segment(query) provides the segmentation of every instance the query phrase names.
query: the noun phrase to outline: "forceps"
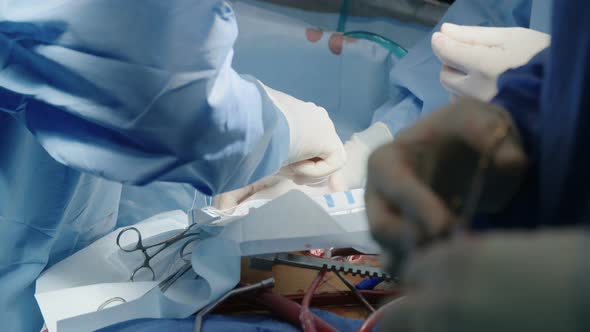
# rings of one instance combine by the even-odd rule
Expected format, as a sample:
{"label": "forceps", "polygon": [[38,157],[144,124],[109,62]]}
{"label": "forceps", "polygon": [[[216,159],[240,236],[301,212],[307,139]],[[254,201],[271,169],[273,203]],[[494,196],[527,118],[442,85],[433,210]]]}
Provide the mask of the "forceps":
{"label": "forceps", "polygon": [[[184,252],[187,246],[191,243],[195,241],[200,233],[199,231],[192,231],[200,224],[194,223],[178,234],[168,239],[149,245],[145,245],[143,244],[141,232],[135,227],[124,228],[118,235],[116,241],[117,245],[122,251],[130,253],[132,252],[139,251],[143,254],[143,263],[134,269],[130,277],[130,281],[133,281],[138,272],[145,269],[152,274],[152,280],[156,279],[155,272],[151,264],[152,259],[166,249],[174,245],[184,239],[191,239],[183,244],[180,250],[180,255],[182,259],[186,261],[185,256],[189,254]],[[120,244],[120,240],[123,235],[130,232],[134,232],[137,239],[134,246],[125,248]],[[156,250],[152,253],[147,253],[151,249]]]}
{"label": "forceps", "polygon": [[[181,259],[184,261],[184,265],[164,279],[156,286],[160,288],[162,293],[166,292],[172,285],[192,268],[192,264],[191,263],[189,254],[184,254],[184,251],[188,245],[190,243],[194,241],[194,239],[184,243],[180,250],[181,255]],[[110,304],[120,302],[120,304],[128,303],[126,299],[121,297],[114,297],[103,302],[98,308],[97,311],[100,311],[106,308]],[[139,270],[146,267],[142,265],[135,270],[134,274]],[[130,281],[133,281],[133,274]],[[187,255],[189,258],[185,258]],[[121,233],[125,231],[124,229]]]}

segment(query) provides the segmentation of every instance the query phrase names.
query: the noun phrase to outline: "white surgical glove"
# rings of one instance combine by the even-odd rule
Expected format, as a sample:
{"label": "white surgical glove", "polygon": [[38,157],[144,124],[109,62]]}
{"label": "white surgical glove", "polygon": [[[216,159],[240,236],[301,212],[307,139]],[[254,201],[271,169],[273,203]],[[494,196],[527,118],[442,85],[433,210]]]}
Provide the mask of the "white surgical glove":
{"label": "white surgical glove", "polygon": [[291,190],[299,190],[311,196],[320,196],[324,194],[355,189],[363,187],[366,177],[368,157],[373,150],[393,139],[388,127],[381,122],[377,122],[367,129],[359,133],[355,133],[345,145],[347,159],[344,167],[332,174],[329,178],[319,179],[314,182],[298,183],[288,174],[282,172],[278,175],[267,177],[253,184],[243,188],[217,196],[215,200],[215,206],[222,210],[228,210],[248,201],[260,199],[273,199]]}
{"label": "white surgical glove", "polygon": [[468,26],[462,26],[446,23],[441,26],[441,31],[433,34],[432,39],[432,47],[434,52],[443,64],[440,76],[441,84],[454,96],[469,96],[485,101],[490,101],[497,93],[497,80],[498,76],[509,69],[516,68],[525,64],[537,54],[550,45],[550,35],[529,29],[521,28],[503,28]]}
{"label": "white surgical glove", "polygon": [[[273,102],[284,115],[288,123],[290,134],[290,143],[288,157],[286,164],[277,175],[266,177],[255,183],[239,189],[219,195],[215,197],[215,207],[224,210],[233,208],[247,200],[262,198],[268,199],[277,197],[291,189],[307,188],[299,184],[305,184],[323,182],[328,183],[327,177],[338,170],[344,165],[346,157],[344,147],[336,132],[334,125],[325,109],[310,102],[304,102],[286,94],[261,84]],[[327,190],[313,186],[305,190],[314,193]]]}
{"label": "white surgical glove", "polygon": [[250,185],[228,192],[215,196],[214,201],[214,205],[217,209],[230,212],[233,209],[260,191],[263,191],[276,185],[281,181],[281,177],[272,175],[264,178]]}
{"label": "white surgical glove", "polygon": [[298,190],[312,197],[316,196],[320,196],[334,192],[328,185],[328,179],[312,185],[308,184],[303,185],[295,183],[291,178],[278,175],[265,178],[263,181],[255,183],[253,190],[243,195],[237,194],[234,192],[228,193],[228,195],[221,195],[219,199],[215,200],[216,206],[220,210],[231,208],[249,201],[260,200],[271,200],[283,195],[292,190]]}
{"label": "white surgical glove", "polygon": [[265,178],[251,185],[229,192],[216,196],[214,200],[214,204],[217,209],[231,213],[234,208],[249,201],[260,200],[271,200],[280,196],[292,190],[298,190],[310,196],[319,196],[337,191],[330,186],[330,181],[326,178],[320,179],[317,183],[297,184],[294,179],[283,175],[273,175]]}
{"label": "white surgical glove", "polygon": [[325,177],[340,169],[345,164],[345,151],[343,145],[336,132],[334,125],[325,109],[310,102],[304,102],[286,94],[263,85],[270,98],[284,115],[289,126],[290,134],[290,144],[287,163],[287,168],[296,176],[315,179]]}
{"label": "white surgical glove", "polygon": [[371,153],[380,146],[392,140],[393,137],[387,126],[381,122],[377,122],[364,131],[353,134],[351,138],[346,142],[345,147],[347,158],[345,166],[331,176],[329,187],[334,191],[344,191],[352,189],[363,188],[366,178],[368,157]]}

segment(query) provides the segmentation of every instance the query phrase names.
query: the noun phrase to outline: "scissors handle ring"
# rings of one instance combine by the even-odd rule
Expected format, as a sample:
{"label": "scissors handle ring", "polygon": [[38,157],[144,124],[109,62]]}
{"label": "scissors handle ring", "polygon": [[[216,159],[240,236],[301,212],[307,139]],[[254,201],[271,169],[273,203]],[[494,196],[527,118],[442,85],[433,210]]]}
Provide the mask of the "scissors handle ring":
{"label": "scissors handle ring", "polygon": [[146,261],[144,264],[135,269],[131,275],[130,280],[131,281],[133,282],[138,272],[145,269],[149,270],[152,275],[151,281],[152,279],[152,281],[156,279],[155,272],[151,266],[150,267],[149,262]]}
{"label": "scissors handle ring", "polygon": [[[127,252],[132,252],[145,249],[143,246],[141,233],[140,232],[137,228],[133,227],[123,229],[121,232],[120,231],[116,239],[116,243],[117,245],[122,251]],[[124,234],[129,231],[134,231],[137,235],[137,241],[135,245],[131,248],[127,249],[123,247],[120,243],[120,240],[123,235]]]}
{"label": "scissors handle ring", "polygon": [[98,307],[97,311],[100,311],[106,308],[106,306],[112,303],[119,302],[122,304],[127,302],[124,298],[120,297],[114,297],[110,299],[109,299],[103,303]]}

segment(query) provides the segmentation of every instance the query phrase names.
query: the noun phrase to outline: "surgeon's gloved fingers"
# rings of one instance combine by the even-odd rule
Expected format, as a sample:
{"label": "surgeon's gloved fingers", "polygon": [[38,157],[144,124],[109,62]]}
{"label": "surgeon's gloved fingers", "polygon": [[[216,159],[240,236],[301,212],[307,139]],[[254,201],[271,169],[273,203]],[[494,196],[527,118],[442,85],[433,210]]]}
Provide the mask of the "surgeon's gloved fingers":
{"label": "surgeon's gloved fingers", "polygon": [[[480,72],[486,71],[495,76],[507,70],[524,64],[539,52],[550,45],[551,39],[550,35],[535,30],[517,27],[518,28],[478,27],[451,25],[443,25],[440,32],[433,34],[432,41],[433,51],[442,59],[454,58],[456,62]],[[469,59],[472,62],[464,62]]]}
{"label": "surgeon's gloved fingers", "polygon": [[[441,33],[455,40],[463,43],[490,47],[491,48],[505,48],[517,50],[529,50],[524,52],[531,56],[550,45],[551,36],[545,33],[531,29],[519,27],[495,27],[467,26],[444,23],[441,28]],[[520,57],[520,54],[514,54],[515,57]]]}
{"label": "surgeon's gloved fingers", "polygon": [[344,146],[346,154],[346,162],[343,168],[330,176],[330,187],[335,191],[343,191],[361,188],[365,185],[366,180],[367,166],[368,160],[371,153],[380,146],[393,140],[393,136],[390,131],[388,126],[381,122],[374,122],[371,126],[364,130],[353,134],[350,139],[346,142]]}
{"label": "surgeon's gloved fingers", "polygon": [[[496,166],[502,168],[520,168],[527,164],[526,157],[523,151],[514,126],[510,117],[506,111],[500,107],[492,104],[486,103],[470,98],[462,98],[447,110],[447,115],[454,111],[459,116],[456,121],[450,122],[449,131],[457,133],[473,147],[481,153],[494,149],[493,154],[493,160]],[[508,131],[503,135],[504,130]]]}
{"label": "surgeon's gloved fingers", "polygon": [[510,33],[508,29],[484,27],[480,26],[466,26],[449,23],[444,23],[441,27],[440,32],[457,41],[474,45],[495,46],[503,44],[506,40],[506,33]]}
{"label": "surgeon's gloved fingers", "polygon": [[[491,158],[493,162],[486,171],[486,176],[491,176],[495,181],[486,183],[482,196],[481,211],[497,212],[512,198],[518,187],[526,166],[526,156],[520,144],[516,130],[507,113],[500,107],[468,98],[463,98],[456,102],[423,118],[413,126],[399,133],[391,144],[384,146],[376,151],[369,160],[368,184],[375,186],[379,191],[400,213],[405,220],[410,220],[419,232],[418,240],[430,240],[433,236],[445,234],[448,229],[456,220],[461,197],[470,194],[468,189],[472,179],[454,171],[463,169],[470,174],[476,172],[481,156],[485,155]],[[451,179],[445,178],[447,174]]]}
{"label": "surgeon's gloved fingers", "polygon": [[413,157],[413,147],[407,147],[402,143],[394,141],[391,143],[380,147],[370,156],[368,164],[367,186],[381,195],[393,209],[399,210],[402,218],[416,228],[419,242],[429,239],[448,228],[452,222],[453,216],[446,206],[427,184],[417,178]]}
{"label": "surgeon's gloved fingers", "polygon": [[443,64],[441,69],[440,76],[440,81],[444,88],[452,95],[465,95],[466,91],[464,91],[463,87],[465,83],[468,78],[466,74],[456,69],[445,64]]}
{"label": "surgeon's gloved fingers", "polygon": [[403,227],[403,222],[399,210],[395,209],[382,195],[369,186],[365,192],[365,202],[366,212],[371,230],[375,237],[379,242],[397,238],[404,230]]}
{"label": "surgeon's gloved fingers", "polygon": [[490,101],[497,92],[497,79],[503,72],[523,65],[542,50],[550,45],[550,35],[530,29],[520,28],[479,27],[444,24],[439,32],[434,33],[432,37],[432,50],[446,66],[466,74],[464,80],[460,80],[457,76],[444,70],[441,74],[441,81],[448,90],[460,95],[473,97],[486,101]]}
{"label": "surgeon's gloved fingers", "polygon": [[335,167],[331,165],[324,160],[320,159],[310,159],[301,161],[288,165],[288,166],[293,172],[296,176],[301,175],[305,176],[307,178],[313,179],[320,178],[328,176],[338,170],[339,167]]}
{"label": "surgeon's gloved fingers", "polygon": [[[344,166],[346,159],[346,151],[326,110],[309,103],[316,108],[308,109],[298,109],[286,111],[286,116],[289,120],[291,131],[296,136],[292,138],[290,155],[288,161],[291,165],[290,169],[298,176],[306,176],[312,178],[325,177],[335,172]],[[293,116],[293,112],[301,113]]]}
{"label": "surgeon's gloved fingers", "polygon": [[522,150],[522,147],[515,142],[511,140],[506,140],[501,143],[494,155],[493,160],[495,166],[497,167],[511,169],[517,169],[522,168],[526,166],[528,162],[526,157]]}
{"label": "surgeon's gloved fingers", "polygon": [[[245,199],[244,202],[252,200],[271,200],[276,198],[292,190],[298,190],[311,195],[315,193],[308,193],[307,190],[309,187],[295,184],[290,178],[279,176],[276,177],[282,179],[274,184],[270,184],[263,188],[257,191],[250,196]],[[321,188],[315,188],[315,187],[311,189],[316,189],[321,190]]]}
{"label": "surgeon's gloved fingers", "polygon": [[292,165],[291,170],[298,176],[307,176],[313,178],[324,177],[336,171],[344,165],[346,156],[343,145],[337,133],[333,123],[325,109],[310,102],[304,102],[294,97],[268,87],[261,83],[270,98],[278,109],[284,116],[288,124],[290,137],[289,151],[287,159],[287,165]]}
{"label": "surgeon's gloved fingers", "polygon": [[434,53],[444,64],[464,73],[468,73],[472,72],[474,68],[480,68],[482,59],[476,55],[489,53],[490,51],[489,47],[478,45],[474,45],[455,40],[448,36],[439,32],[435,32],[432,37],[432,48]]}
{"label": "surgeon's gloved fingers", "polygon": [[250,189],[248,185],[247,187],[241,188],[234,191],[218,195],[214,197],[213,202],[214,207],[219,210],[227,210],[232,208],[238,205],[238,200],[239,202],[240,197],[246,196]]}
{"label": "surgeon's gloved fingers", "polygon": [[331,175],[328,181],[328,185],[331,192],[343,192],[351,189],[355,189],[349,185],[344,177],[345,176],[341,174],[341,170],[339,170]]}
{"label": "surgeon's gloved fingers", "polygon": [[389,197],[399,197],[399,204],[403,217],[415,223],[419,231],[417,241],[421,242],[433,240],[439,234],[445,231],[452,223],[453,217],[451,213],[440,198],[436,195],[434,191],[414,176],[410,176],[400,181],[400,188],[405,188],[404,192],[398,191],[390,191]]}
{"label": "surgeon's gloved fingers", "polygon": [[[504,116],[505,111],[501,107],[471,98],[461,98],[455,103],[447,106],[429,116],[424,118],[424,120],[417,123],[415,132],[419,133],[424,132],[429,128],[438,134],[437,139],[444,136],[456,136],[460,137],[468,142],[477,150],[484,150],[494,139],[492,133],[504,125],[509,118],[509,115]],[[416,134],[409,131],[403,132],[402,140],[407,141],[411,141],[416,139]]]}
{"label": "surgeon's gloved fingers", "polygon": [[326,156],[316,157],[296,162],[287,166],[293,172],[295,176],[301,176],[315,179],[329,176],[344,166],[346,159],[346,154],[343,146],[336,146],[338,147]]}
{"label": "surgeon's gloved fingers", "polygon": [[[456,97],[455,99],[451,99],[451,101],[455,101],[457,97],[472,97],[484,101],[490,101],[497,93],[497,88],[491,79],[488,84],[483,85],[479,83],[474,82],[473,74],[466,74],[456,69],[445,64],[443,64],[440,74],[440,80],[441,84],[449,93],[451,97]],[[474,85],[480,85],[479,88],[474,88]],[[482,82],[481,78],[478,82]]]}
{"label": "surgeon's gloved fingers", "polygon": [[365,194],[365,209],[369,223],[372,236],[381,247],[386,254],[382,258],[383,267],[393,274],[399,274],[402,266],[406,261],[411,252],[414,248],[415,240],[415,232],[411,221],[403,219],[399,210],[392,206],[390,202],[384,198],[381,194],[368,185]]}
{"label": "surgeon's gloved fingers", "polygon": [[214,197],[214,207],[222,211],[226,210],[230,210],[234,208],[258,192],[272,186],[276,185],[280,181],[280,177],[274,176],[269,176],[247,186],[225,193],[223,193]]}
{"label": "surgeon's gloved fingers", "polygon": [[[397,140],[421,149],[417,162],[421,178],[430,185],[453,210],[455,214],[460,213],[462,198],[472,194],[469,189],[476,176],[485,176],[484,187],[477,208],[479,212],[495,213],[505,208],[519,188],[527,166],[527,157],[521,145],[516,128],[507,112],[499,106],[483,102],[470,98],[462,98],[456,102],[420,120],[411,130],[398,134]],[[491,162],[481,169],[481,161],[490,158]],[[484,171],[484,175],[478,175],[480,169]],[[467,176],[462,173],[472,174]]]}

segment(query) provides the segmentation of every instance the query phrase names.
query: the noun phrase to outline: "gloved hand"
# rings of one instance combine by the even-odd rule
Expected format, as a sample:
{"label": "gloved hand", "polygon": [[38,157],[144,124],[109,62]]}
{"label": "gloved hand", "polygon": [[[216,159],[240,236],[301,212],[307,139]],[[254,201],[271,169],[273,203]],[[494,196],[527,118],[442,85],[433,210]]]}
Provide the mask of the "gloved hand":
{"label": "gloved hand", "polygon": [[289,126],[290,134],[290,145],[286,169],[290,171],[296,176],[315,179],[325,177],[335,172],[343,166],[346,160],[344,147],[326,110],[310,102],[303,102],[291,96],[263,85],[270,98],[284,115]]}
{"label": "gloved hand", "polygon": [[432,47],[434,52],[443,63],[440,78],[442,84],[453,96],[470,96],[485,101],[491,100],[497,93],[497,80],[498,76],[509,69],[524,65],[533,57],[545,48],[549,46],[551,37],[545,33],[523,28],[505,28],[462,26],[446,23],[441,26],[441,31],[433,34],[432,39]]}
{"label": "gloved hand", "polygon": [[441,243],[414,256],[402,278],[406,295],[404,301],[392,311],[386,312],[379,327],[383,331],[425,332],[430,331],[446,332],[547,331],[586,331],[590,320],[586,313],[590,298],[590,287],[586,279],[590,269],[586,253],[590,240],[582,229],[522,233],[492,233],[457,241]]}
{"label": "gloved hand", "polygon": [[345,165],[339,170],[330,176],[330,183],[329,187],[334,191],[344,191],[352,189],[363,188],[366,179],[367,165],[370,153],[380,146],[394,139],[387,126],[381,122],[377,122],[364,131],[353,134],[351,138],[346,142],[344,146],[347,158]]}
{"label": "gloved hand", "polygon": [[318,183],[312,184],[298,184],[288,177],[279,174],[267,177],[253,184],[240,189],[219,195],[214,200],[214,204],[217,209],[227,211],[239,205],[248,201],[262,199],[273,199],[282,195],[292,190],[298,190],[303,192],[310,196],[321,196],[335,191],[330,186],[327,178],[321,179]]}
{"label": "gloved hand", "polygon": [[273,175],[264,178],[254,183],[238,189],[229,192],[223,193],[214,197],[213,204],[217,209],[224,211],[228,211],[236,207],[258,192],[274,186],[281,181],[281,177]]}
{"label": "gloved hand", "polygon": [[[527,161],[518,139],[516,129],[511,122],[510,116],[500,107],[471,99],[463,99],[421,119],[413,126],[399,133],[393,142],[377,149],[369,158],[365,199],[366,209],[371,230],[376,240],[400,259],[409,253],[399,250],[407,248],[407,242],[418,245],[425,244],[445,234],[457,221],[472,188],[482,155],[490,156],[490,164],[483,176],[484,184],[478,207],[481,212],[497,212],[504,207],[518,189]],[[505,129],[506,135],[498,136],[499,129]]]}
{"label": "gloved hand", "polygon": [[252,185],[218,196],[215,200],[215,206],[219,209],[228,209],[246,201],[258,199],[272,199],[282,195],[291,190],[299,190],[311,196],[318,196],[329,193],[354,189],[363,188],[366,177],[367,162],[371,152],[381,145],[389,141],[393,138],[387,126],[381,122],[377,122],[364,131],[354,134],[344,146],[347,158],[344,167],[332,174],[329,178],[319,179],[313,183],[300,184],[283,172],[275,176],[268,177]]}
{"label": "gloved hand", "polygon": [[[261,84],[277,107],[284,115],[289,126],[290,134],[290,144],[287,163],[280,171],[278,175],[269,176],[255,183],[239,189],[219,195],[215,198],[215,207],[223,210],[232,208],[245,201],[252,198],[257,193],[263,190],[263,195],[256,195],[256,198],[267,198],[273,194],[277,196],[292,189],[299,189],[297,184],[327,182],[327,177],[338,170],[344,165],[346,158],[344,147],[326,110],[312,103],[301,101],[291,96]],[[316,192],[315,188],[312,192]]]}

